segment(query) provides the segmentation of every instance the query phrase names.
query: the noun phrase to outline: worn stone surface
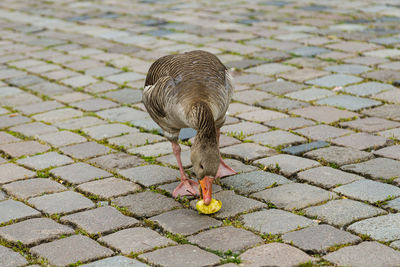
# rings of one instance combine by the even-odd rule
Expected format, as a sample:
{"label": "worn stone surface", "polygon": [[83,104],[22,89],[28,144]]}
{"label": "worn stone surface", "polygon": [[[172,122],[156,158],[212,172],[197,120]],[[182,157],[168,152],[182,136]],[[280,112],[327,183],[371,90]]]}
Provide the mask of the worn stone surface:
{"label": "worn stone surface", "polygon": [[58,131],[60,132],[49,133],[41,135],[37,137],[40,140],[50,144],[50,145],[54,147],[58,147],[65,146],[73,144],[85,142],[86,140],[87,139],[75,133],[68,131]]}
{"label": "worn stone surface", "polygon": [[293,134],[292,133],[280,130],[274,130],[276,131],[272,131],[264,133],[253,135],[245,139],[245,140],[249,140],[259,144],[266,145],[274,147],[281,146],[285,146],[298,143],[302,143],[308,140],[306,140],[306,139],[297,135]]}
{"label": "worn stone surface", "polygon": [[34,218],[14,224],[3,227],[0,228],[0,236],[9,242],[15,243],[20,242],[27,246],[33,246],[45,241],[50,241],[55,239],[62,235],[71,234],[75,233],[73,229],[67,226],[62,225],[48,218]]}
{"label": "worn stone surface", "polygon": [[342,248],[337,251],[328,254],[323,258],[338,265],[347,266],[364,266],[368,267],[379,266],[395,266],[400,264],[400,253],[393,249],[381,244],[377,242],[363,242],[358,245],[346,247]]}
{"label": "worn stone surface", "polygon": [[334,191],[356,199],[367,201],[373,203],[379,201],[383,201],[390,197],[396,197],[400,195],[400,190],[398,187],[388,184],[373,181],[366,179],[356,181],[349,184],[338,187]]}
{"label": "worn stone surface", "polygon": [[79,144],[64,147],[60,148],[61,151],[66,154],[74,158],[81,159],[89,158],[106,154],[110,152],[111,150],[110,148],[95,142],[87,142]]}
{"label": "worn stone surface", "polygon": [[118,196],[123,195],[130,193],[133,193],[140,190],[141,188],[140,186],[134,183],[120,179],[112,177],[110,178],[102,179],[81,184],[76,188],[82,191],[99,197],[105,199]]}
{"label": "worn stone surface", "polygon": [[22,142],[14,143],[0,145],[0,151],[1,151],[9,155],[9,156],[17,158],[26,155],[31,155],[39,153],[42,153],[50,149],[50,146],[41,144],[35,141],[26,141]]}
{"label": "worn stone surface", "polygon": [[352,200],[347,199],[331,200],[325,204],[318,206],[310,207],[304,210],[308,216],[314,216],[323,221],[330,224],[340,227],[347,225],[354,221],[378,215],[385,214],[386,211],[364,203]]}
{"label": "worn stone surface", "polygon": [[141,255],[139,257],[146,260],[148,262],[159,265],[168,267],[179,266],[211,266],[220,262],[220,258],[214,254],[207,252],[196,247],[191,245],[180,245],[167,248],[160,249],[153,252],[149,252]]}
{"label": "worn stone surface", "polygon": [[34,177],[36,174],[33,172],[29,170],[12,163],[9,163],[5,164],[1,164],[0,167],[0,184],[8,183],[11,182],[15,181]]}
{"label": "worn stone surface", "polygon": [[84,230],[90,234],[101,234],[106,233],[120,229],[130,227],[138,224],[138,220],[124,215],[114,208],[109,206],[101,207],[95,209],[72,214],[73,215],[68,215],[61,218],[61,222],[67,222],[75,225]]}
{"label": "worn stone surface", "polygon": [[236,190],[242,194],[247,194],[262,190],[273,185],[280,184],[288,183],[291,181],[284,177],[273,173],[262,171],[253,171],[255,172],[244,173],[235,175],[225,178],[221,181],[223,185],[228,186]]}
{"label": "worn stone surface", "polygon": [[33,217],[37,217],[41,215],[41,213],[34,209],[26,205],[21,202],[10,199],[10,200],[1,201],[0,204],[0,223],[5,223],[10,221],[11,220],[16,220],[28,218]]}
{"label": "worn stone surface", "polygon": [[357,116],[358,116],[358,114],[350,111],[342,110],[337,109],[332,107],[318,106],[312,106],[294,110],[291,111],[291,113],[307,118],[315,120],[319,122],[330,123],[332,123],[341,119],[345,119],[350,118]]}
{"label": "worn stone surface", "polygon": [[361,238],[357,236],[351,234],[345,231],[339,230],[329,225],[316,225],[298,231],[287,233],[282,236],[283,241],[291,244],[295,246],[304,250],[309,251],[316,253],[321,253],[326,252],[328,248],[339,245],[344,244],[352,244],[360,242]]}
{"label": "worn stone surface", "polygon": [[34,206],[38,209],[46,213],[51,214],[56,214],[75,212],[86,209],[94,207],[94,203],[87,198],[84,197],[78,193],[70,191],[63,191],[65,192],[56,193],[48,195],[41,196],[29,199],[28,203]]}
{"label": "worn stone surface", "polygon": [[294,214],[289,212],[276,209],[269,209],[243,215],[242,220],[245,226],[261,233],[270,234],[280,234],[292,231],[298,228],[302,228],[317,224],[309,219],[305,217]]}
{"label": "worn stone surface", "polygon": [[332,143],[343,146],[357,148],[355,149],[363,150],[371,148],[374,149],[387,145],[392,143],[392,141],[385,138],[381,136],[377,136],[366,133],[357,133],[345,136],[336,138],[332,140]]}
{"label": "worn stone surface", "polygon": [[159,184],[175,181],[180,176],[179,171],[169,168],[157,165],[147,165],[143,166],[137,167],[121,170],[117,173],[133,181],[141,184],[145,186],[149,186]]}
{"label": "worn stone surface", "polygon": [[262,243],[262,239],[258,236],[250,232],[243,229],[239,229],[231,226],[222,227],[205,231],[193,236],[188,237],[189,242],[199,245],[200,247],[220,251],[228,251],[237,252],[253,246],[257,244]]}
{"label": "worn stone surface", "polygon": [[294,183],[286,184],[252,194],[253,197],[260,199],[266,202],[272,203],[278,207],[287,210],[301,209],[308,206],[317,204],[337,197],[336,194],[330,192],[311,185],[306,184]]}
{"label": "worn stone surface", "polygon": [[400,160],[400,146],[398,145],[393,145],[395,146],[391,146],[383,148],[374,152],[374,154],[380,156],[389,158],[393,159]]}
{"label": "worn stone surface", "polygon": [[149,265],[143,263],[137,260],[133,259],[123,256],[112,256],[114,257],[107,258],[82,265],[80,266],[89,267],[106,267],[110,266],[129,267],[148,267]]}
{"label": "worn stone surface", "polygon": [[50,173],[59,178],[68,182],[72,184],[79,184],[90,181],[96,179],[100,179],[112,176],[112,174],[108,172],[98,168],[92,166],[86,163],[79,162],[65,166],[59,167],[51,170]]}
{"label": "worn stone surface", "polygon": [[246,266],[296,266],[302,263],[312,261],[312,258],[302,251],[286,244],[278,243],[271,243],[269,244],[265,244],[251,249],[240,255],[240,257]]}
{"label": "worn stone surface", "polygon": [[384,241],[384,242],[398,240],[400,235],[399,227],[400,219],[399,214],[390,214],[381,216],[364,220],[354,223],[348,227],[348,229],[355,232],[359,234],[363,234],[369,236],[375,240]]}
{"label": "worn stone surface", "polygon": [[114,154],[110,154],[94,158],[89,160],[89,162],[107,170],[114,170],[125,169],[138,166],[139,165],[144,163],[145,161],[138,157],[131,155],[123,153],[116,153]]}
{"label": "worn stone surface", "polygon": [[2,246],[0,246],[0,262],[1,266],[7,267],[24,266],[24,265],[28,264],[28,262],[23,256],[9,248]]}
{"label": "worn stone surface", "polygon": [[363,177],[353,174],[342,171],[329,167],[322,166],[324,167],[319,167],[311,169],[298,173],[297,176],[300,180],[304,180],[311,183],[321,187],[327,188],[327,189],[341,185],[350,183],[354,181],[364,179]]}
{"label": "worn stone surface", "polygon": [[260,164],[264,166],[269,169],[276,169],[283,174],[289,176],[294,174],[297,172],[307,169],[319,166],[321,164],[316,161],[290,155],[281,154],[279,155],[273,156],[254,161],[256,164]]}
{"label": "worn stone surface", "polygon": [[305,153],[304,156],[314,159],[328,162],[336,164],[340,166],[356,162],[364,161],[373,158],[372,154],[368,152],[360,151],[354,148],[334,146],[331,146],[326,148],[322,148],[312,151]]}
{"label": "worn stone surface", "polygon": [[75,263],[79,261],[82,262],[86,262],[92,260],[109,256],[113,255],[113,251],[107,248],[100,245],[95,241],[86,236],[78,235],[74,235],[69,237],[68,237],[51,242],[39,245],[32,248],[31,251],[34,254],[44,258],[48,260],[50,264],[56,265],[63,266]]}
{"label": "worn stone surface", "polygon": [[99,241],[106,243],[107,245],[117,249],[125,254],[133,253],[144,252],[151,250],[155,247],[159,247],[176,244],[176,242],[162,236],[156,232],[147,228],[141,227],[131,228],[119,231],[106,236],[100,238]]}
{"label": "worn stone surface", "polygon": [[282,149],[282,153],[283,152],[294,155],[300,155],[311,150],[314,150],[320,148],[329,146],[329,143],[328,143],[324,141],[314,141],[316,142],[307,143],[299,145],[286,147],[287,148]]}
{"label": "worn stone surface", "polygon": [[179,203],[172,199],[160,194],[155,193],[151,191],[145,191],[147,192],[142,192],[125,196],[119,197],[112,200],[117,206],[124,207],[130,212],[138,216],[143,217],[149,217],[154,216],[167,211],[181,207]]}
{"label": "worn stone surface", "polygon": [[68,164],[73,163],[73,161],[70,157],[63,155],[59,154],[56,152],[49,152],[47,153],[28,157],[17,160],[17,163],[21,164],[35,170],[47,169],[47,168],[60,166]]}
{"label": "worn stone surface", "polygon": [[34,178],[36,179],[31,179],[20,181],[18,181],[4,185],[3,186],[4,190],[9,194],[21,199],[25,199],[43,194],[48,193],[53,193],[63,191],[67,189],[67,188],[60,184],[50,179],[40,178]]}
{"label": "worn stone surface", "polygon": [[400,177],[400,162],[391,159],[381,158],[372,159],[361,163],[353,164],[342,166],[341,170],[357,173],[363,176],[369,177],[375,179],[390,179]]}
{"label": "worn stone surface", "polygon": [[186,209],[176,209],[150,218],[150,220],[155,222],[159,224],[164,229],[175,234],[190,235],[194,234],[200,231],[213,227],[220,226],[222,223],[210,217],[201,215],[194,211]]}
{"label": "worn stone surface", "polygon": [[319,124],[321,125],[317,125],[296,130],[294,131],[311,139],[316,140],[324,140],[329,141],[333,138],[345,135],[346,134],[352,133],[352,131],[345,129],[335,127],[323,124]]}

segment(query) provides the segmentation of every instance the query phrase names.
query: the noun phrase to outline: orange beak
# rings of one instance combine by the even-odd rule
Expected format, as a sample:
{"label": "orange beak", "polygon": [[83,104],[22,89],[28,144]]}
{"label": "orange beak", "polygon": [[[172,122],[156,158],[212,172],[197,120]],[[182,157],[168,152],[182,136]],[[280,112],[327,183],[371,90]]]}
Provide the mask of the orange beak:
{"label": "orange beak", "polygon": [[214,179],[209,176],[205,176],[202,180],[199,181],[201,187],[203,200],[205,205],[209,205],[211,201],[212,197],[212,186]]}

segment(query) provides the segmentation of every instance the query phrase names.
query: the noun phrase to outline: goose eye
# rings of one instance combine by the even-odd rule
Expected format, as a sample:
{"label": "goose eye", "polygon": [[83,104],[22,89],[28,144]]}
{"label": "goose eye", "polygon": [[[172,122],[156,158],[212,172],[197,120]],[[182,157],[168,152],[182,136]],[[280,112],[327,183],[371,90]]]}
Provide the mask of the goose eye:
{"label": "goose eye", "polygon": [[200,168],[203,169],[204,168],[202,164],[200,164]]}

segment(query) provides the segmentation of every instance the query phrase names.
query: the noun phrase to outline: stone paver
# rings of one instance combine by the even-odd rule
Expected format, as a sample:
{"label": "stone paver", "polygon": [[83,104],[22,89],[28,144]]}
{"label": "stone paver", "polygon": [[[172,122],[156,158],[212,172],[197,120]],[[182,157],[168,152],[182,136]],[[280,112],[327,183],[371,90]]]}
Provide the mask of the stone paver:
{"label": "stone paver", "polygon": [[286,184],[252,194],[252,196],[256,198],[273,204],[280,208],[287,210],[301,209],[308,206],[317,204],[337,197],[336,194],[311,185],[298,183],[290,183]]}
{"label": "stone paver", "polygon": [[380,201],[384,201],[390,198],[396,197],[400,195],[400,190],[398,187],[388,184],[373,181],[366,179],[356,181],[352,183],[338,187],[334,191],[353,198],[361,200],[370,202],[372,203]]}
{"label": "stone paver", "polygon": [[315,150],[316,149],[326,147],[330,144],[324,141],[314,141],[316,142],[307,143],[295,146],[285,147],[287,148],[282,149],[282,153],[283,152],[293,155],[300,155],[311,150]]}
{"label": "stone paver", "polygon": [[395,122],[387,120],[380,118],[375,118],[372,117],[368,118],[360,119],[348,122],[340,123],[341,126],[348,127],[362,131],[367,132],[375,132],[398,127],[400,126],[400,123]]}
{"label": "stone paver", "polygon": [[57,214],[75,212],[86,209],[94,207],[94,203],[89,199],[84,197],[78,193],[70,191],[63,191],[65,192],[56,193],[48,195],[41,196],[29,199],[28,203],[34,206],[38,209],[46,213],[51,214]]}
{"label": "stone paver", "polygon": [[86,236],[78,235],[75,235],[68,237],[51,242],[39,245],[32,248],[31,251],[34,254],[44,258],[48,260],[50,264],[64,266],[78,262],[78,261],[83,262],[94,260],[112,255],[113,251],[107,248],[100,245],[95,241]]}
{"label": "stone paver", "polygon": [[65,216],[61,218],[61,222],[65,223],[69,223],[75,225],[80,228],[83,229],[90,234],[101,234],[108,233],[120,229],[129,227],[134,226],[138,224],[138,220],[124,215],[114,208],[109,206],[101,207],[95,209],[81,212],[70,215]]}
{"label": "stone paver", "polygon": [[179,171],[169,168],[157,165],[146,165],[144,166],[137,167],[121,170],[118,172],[120,175],[145,186],[149,186],[169,182],[175,181],[180,175]]}
{"label": "stone paver", "polygon": [[213,250],[222,251],[228,251],[237,252],[261,243],[262,243],[262,239],[258,236],[250,232],[243,229],[239,229],[231,226],[222,227],[205,231],[193,236],[188,237],[189,242],[199,245],[201,247]]}
{"label": "stone paver", "polygon": [[278,185],[288,183],[291,181],[284,177],[273,173],[262,171],[253,171],[255,172],[243,173],[235,175],[225,178],[221,181],[223,185],[228,186],[242,194],[249,194],[258,191],[260,191],[273,185]]}
{"label": "stone paver", "polygon": [[316,161],[290,155],[281,154],[257,160],[253,163],[264,165],[267,169],[273,169],[278,171],[285,175],[290,176],[300,171],[319,166],[321,164]]}
{"label": "stone paver", "polygon": [[386,211],[376,207],[357,201],[347,199],[331,200],[325,204],[318,206],[310,207],[304,210],[308,216],[312,216],[317,218],[327,223],[340,227],[347,225],[354,221],[375,216],[383,214],[386,214]]}
{"label": "stone paver", "polygon": [[0,151],[1,151],[9,155],[9,156],[17,158],[26,155],[31,155],[48,151],[50,148],[50,146],[41,144],[35,141],[23,141],[25,142],[12,143],[8,144],[0,145]]}
{"label": "stone paver", "polygon": [[133,193],[140,190],[141,188],[140,186],[134,183],[130,182],[124,180],[111,177],[111,178],[102,179],[81,184],[76,188],[82,191],[99,197],[105,199],[122,195],[125,195],[129,193]]}
{"label": "stone paver", "polygon": [[0,228],[0,236],[9,242],[15,243],[20,242],[25,245],[29,246],[33,246],[45,241],[50,241],[55,239],[62,235],[73,234],[74,230],[71,228],[60,224],[50,219],[46,218],[34,218],[14,224],[10,225]]}
{"label": "stone paver", "polygon": [[6,163],[8,164],[4,164],[0,165],[0,184],[8,183],[11,182],[15,181],[34,177],[36,174],[33,172],[29,170],[19,166],[12,163]]}
{"label": "stone paver", "polygon": [[5,223],[10,221],[11,220],[16,220],[28,218],[33,217],[37,217],[41,215],[38,211],[20,202],[11,199],[9,200],[1,201],[0,204],[0,223]]}
{"label": "stone paver", "polygon": [[150,218],[150,220],[158,223],[164,229],[175,234],[187,235],[191,235],[203,230],[213,227],[220,226],[222,223],[210,217],[201,215],[194,211],[185,209],[176,209]]}
{"label": "stone paver", "polygon": [[377,136],[366,133],[355,133],[353,134],[336,138],[332,140],[332,143],[338,145],[343,146],[350,147],[361,150],[370,149],[375,149],[392,143],[392,141],[385,138],[381,136]]}
{"label": "stone paver", "polygon": [[350,183],[354,181],[364,179],[363,177],[353,174],[342,171],[329,167],[322,166],[324,167],[319,167],[311,169],[301,172],[297,174],[297,179],[304,180],[311,183],[321,187],[327,188],[327,189],[341,185]]}
{"label": "stone paver", "polygon": [[322,124],[318,125],[312,126],[296,130],[294,131],[311,139],[316,140],[324,140],[329,141],[333,138],[345,135],[351,133],[352,133],[352,131],[345,129],[334,127],[329,125]]}
{"label": "stone paver", "polygon": [[400,163],[395,160],[383,158],[370,159],[371,160],[356,164],[352,164],[343,166],[341,170],[354,172],[359,174],[363,176],[369,177],[373,179],[391,179],[396,178],[400,176],[399,172],[400,170]]}
{"label": "stone paver", "polygon": [[103,242],[109,246],[114,248],[120,251],[124,254],[144,252],[151,250],[156,247],[161,247],[169,245],[174,245],[177,243],[170,239],[169,239],[150,229],[142,227],[135,228],[131,228],[122,230],[99,238],[99,241]]}
{"label": "stone paver", "polygon": [[40,140],[50,144],[51,146],[56,147],[60,147],[78,143],[86,142],[86,138],[82,137],[82,136],[72,132],[68,131],[58,131],[60,132],[49,133],[41,135],[40,134],[37,138]]}
{"label": "stone paver", "polygon": [[167,248],[160,249],[153,252],[149,252],[141,255],[138,257],[144,259],[148,262],[159,265],[169,267],[175,267],[193,266],[197,267],[206,266],[212,266],[220,262],[220,258],[214,254],[207,252],[196,247],[191,245],[180,245]]}
{"label": "stone paver", "polygon": [[2,246],[0,246],[0,262],[1,266],[8,267],[15,267],[24,266],[29,263],[28,262],[23,256],[9,248]]}
{"label": "stone paver", "polygon": [[20,181],[18,181],[4,185],[3,186],[4,190],[9,194],[21,199],[25,199],[47,193],[53,193],[63,191],[68,189],[60,184],[50,179],[42,178],[34,178],[36,179],[31,179]]}
{"label": "stone paver", "polygon": [[330,123],[332,123],[341,119],[345,119],[354,117],[359,115],[356,113],[344,110],[340,110],[332,107],[316,106],[312,106],[314,107],[308,107],[300,109],[292,110],[291,113],[307,118],[315,120],[319,122]]}
{"label": "stone paver", "polygon": [[358,245],[346,247],[342,248],[337,251],[328,254],[323,258],[337,265],[346,266],[363,266],[367,267],[382,266],[396,266],[400,264],[400,253],[393,249],[381,244],[377,242],[363,242]]}
{"label": "stone paver", "polygon": [[302,251],[286,244],[278,243],[272,243],[268,244],[265,244],[251,249],[240,255],[240,257],[246,266],[253,266],[251,267],[260,266],[297,266],[302,263],[312,261],[312,258]]}
{"label": "stone paver", "polygon": [[28,167],[36,170],[47,169],[47,168],[60,166],[68,164],[73,163],[73,161],[70,157],[63,155],[59,154],[56,152],[48,152],[48,153],[27,157],[16,161],[18,163]]}
{"label": "stone paver", "polygon": [[360,242],[361,238],[357,236],[351,234],[345,231],[339,230],[329,225],[316,225],[297,231],[284,234],[282,238],[284,241],[304,250],[309,251],[316,253],[321,253],[326,252],[328,248],[339,245],[344,244],[352,244]]}
{"label": "stone paver", "polygon": [[326,105],[347,109],[353,111],[357,111],[361,109],[373,107],[382,104],[380,101],[372,100],[367,98],[363,98],[354,96],[346,95],[336,95],[338,96],[333,96],[322,99],[317,101],[316,103],[322,105]]}
{"label": "stone paver", "polygon": [[137,260],[133,259],[123,256],[116,256],[108,258],[107,258],[82,265],[80,266],[89,267],[106,267],[110,266],[127,267],[148,267],[149,265],[143,263]]}
{"label": "stone paver", "polygon": [[49,133],[58,131],[57,130],[57,128],[53,126],[50,126],[40,122],[32,122],[34,123],[29,123],[16,126],[10,128],[9,130],[16,132],[29,137],[34,137],[38,135],[43,134]]}
{"label": "stone paver", "polygon": [[362,81],[363,79],[358,77],[344,74],[334,74],[332,75],[326,76],[312,80],[307,81],[306,83],[318,86],[325,87],[329,87],[342,86]]}
{"label": "stone paver", "polygon": [[369,236],[375,240],[384,241],[384,242],[398,240],[400,235],[399,227],[400,219],[399,214],[390,214],[381,216],[364,220],[354,223],[347,228],[354,232],[359,234],[363,234]]}
{"label": "stone paver", "polygon": [[285,146],[303,142],[307,141],[306,139],[297,135],[293,134],[292,133],[280,130],[274,130],[276,131],[272,131],[264,133],[253,135],[245,139],[245,140],[249,140],[259,144],[266,145],[274,147],[281,146]]}
{"label": "stone paver", "polygon": [[317,224],[309,219],[305,217],[294,214],[289,212],[276,209],[269,209],[243,215],[242,220],[245,226],[261,233],[270,234],[276,235],[292,231],[299,228],[303,228]]}
{"label": "stone paver", "polygon": [[111,150],[110,148],[95,142],[87,142],[79,144],[73,145],[72,145],[60,148],[61,151],[66,154],[70,156],[78,159],[82,159],[89,158],[106,154],[110,152]]}
{"label": "stone paver", "polygon": [[[11,226],[34,217],[58,219],[61,215],[88,210],[92,212],[116,206],[120,212],[157,232],[154,237],[181,239],[171,234],[200,235],[216,232],[217,241],[234,239],[236,231],[240,230],[240,216],[258,212],[270,207],[286,214],[286,205],[305,208],[295,212],[329,225],[342,228],[399,212],[400,108],[400,41],[398,29],[400,7],[391,1],[338,1],[334,4],[299,1],[211,1],[193,2],[150,0],[130,2],[126,0],[114,1],[111,7],[102,1],[51,1],[3,0],[0,10],[0,202],[11,215],[0,228]],[[220,139],[220,151],[224,161],[240,174],[217,179],[213,187],[214,197],[222,201],[222,210],[212,215],[199,215],[194,208],[197,199],[192,196],[175,200],[170,197],[181,176],[170,145],[162,129],[152,120],[141,100],[146,76],[152,63],[160,57],[196,49],[204,50],[215,54],[227,67],[233,78],[234,91]],[[113,256],[123,250],[117,246],[125,230],[113,238],[113,245],[99,242],[114,249],[104,254],[90,254],[91,247],[100,246],[93,241],[86,248],[65,246],[67,251],[46,249],[49,265],[69,265],[78,261],[89,266],[148,265],[200,266],[217,265],[232,266],[236,255],[204,252],[210,248],[204,245],[185,246],[174,244],[165,250],[150,242],[148,247],[138,244],[152,239],[152,234],[125,239],[126,254],[158,255],[153,258]],[[242,266],[295,266],[308,261],[305,265],[320,264],[325,254],[334,251],[348,260],[343,262],[335,258],[328,264],[350,266],[399,266],[390,256],[363,261],[362,248],[347,254],[341,243],[330,248],[330,243],[315,249],[293,244],[296,248],[280,244],[267,244],[252,248],[245,246],[239,249]],[[183,165],[189,177],[194,177],[189,148],[194,141],[197,130],[186,128],[180,131]],[[28,245],[20,244],[13,248],[32,264],[42,262]],[[280,192],[272,202],[257,201],[252,195],[266,192]],[[189,212],[179,230],[167,230],[177,221],[172,214]],[[32,206],[45,212],[21,212],[20,205],[40,200]],[[288,230],[309,240],[313,235],[294,226]],[[16,256],[5,256],[12,265],[26,265],[26,260]],[[93,219],[91,229],[107,229],[107,221]],[[148,218],[171,214],[167,223],[154,223]],[[47,240],[45,231],[36,238],[52,245],[54,236]],[[322,198],[318,192],[341,196],[339,200]],[[111,227],[101,233],[110,233],[131,226]],[[394,239],[384,244],[397,248],[399,241]],[[283,216],[279,223],[285,226],[290,219]],[[93,240],[101,236],[94,231],[89,237]],[[199,226],[198,218],[211,220]],[[224,227],[208,231],[210,227],[220,226],[224,221]],[[213,259],[203,261],[198,253]],[[5,265],[2,255],[0,251],[0,266]],[[269,233],[263,231],[264,238],[270,240]],[[319,245],[330,238],[321,237]],[[19,263],[13,263],[14,257],[22,259]],[[261,235],[258,229],[253,229],[256,236]],[[127,249],[137,243],[138,249]]]}
{"label": "stone paver", "polygon": [[370,152],[360,151],[354,148],[348,147],[331,146],[326,148],[322,148],[312,151],[305,153],[304,156],[317,160],[325,161],[331,163],[341,166],[347,164],[363,161],[373,158],[373,156]]}
{"label": "stone paver", "polygon": [[400,160],[400,145],[393,145],[395,146],[391,146],[383,148],[374,152],[374,154],[380,156],[393,159]]}
{"label": "stone paver", "polygon": [[59,167],[51,170],[50,173],[59,178],[68,182],[72,184],[79,184],[90,181],[95,179],[99,179],[109,177],[113,175],[108,172],[98,168],[92,166],[86,163],[79,162],[65,166]]}
{"label": "stone paver", "polygon": [[167,211],[181,207],[179,203],[172,199],[160,194],[155,193],[151,191],[145,191],[147,192],[142,192],[125,196],[119,197],[112,200],[117,206],[124,207],[130,212],[138,216],[143,217],[149,217],[154,216]]}
{"label": "stone paver", "polygon": [[135,167],[144,163],[145,161],[135,156],[123,153],[117,153],[113,154],[110,154],[91,159],[87,162],[89,162],[107,170],[113,170],[115,171],[121,169],[125,169],[133,167]]}

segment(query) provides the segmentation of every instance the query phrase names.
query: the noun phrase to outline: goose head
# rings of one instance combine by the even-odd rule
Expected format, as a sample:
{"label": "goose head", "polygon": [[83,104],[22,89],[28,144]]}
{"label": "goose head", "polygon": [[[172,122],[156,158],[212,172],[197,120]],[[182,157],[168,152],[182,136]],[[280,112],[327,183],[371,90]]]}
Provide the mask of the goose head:
{"label": "goose head", "polygon": [[208,139],[200,138],[197,135],[191,149],[191,160],[194,172],[195,172],[196,176],[200,183],[201,188],[201,192],[205,206],[211,202],[212,196],[212,185],[214,180],[217,173],[220,162],[220,156],[218,146],[216,142],[212,142]]}

